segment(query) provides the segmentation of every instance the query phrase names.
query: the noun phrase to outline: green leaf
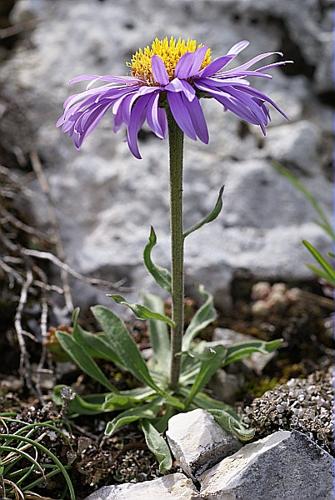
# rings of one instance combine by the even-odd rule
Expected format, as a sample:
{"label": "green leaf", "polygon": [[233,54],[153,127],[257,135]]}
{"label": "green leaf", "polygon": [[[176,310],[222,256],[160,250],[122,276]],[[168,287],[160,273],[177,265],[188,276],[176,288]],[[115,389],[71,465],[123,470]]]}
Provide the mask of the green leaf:
{"label": "green leaf", "polygon": [[64,332],[58,331],[56,334],[58,340],[61,346],[75,363],[78,365],[81,370],[92,378],[97,381],[102,385],[113,392],[118,392],[117,390],[109,381],[89,354],[85,350],[73,337],[73,336]]}
{"label": "green leaf", "polygon": [[163,415],[158,417],[154,420],[154,425],[158,432],[163,433],[167,431],[169,419],[176,414],[176,409],[169,405],[165,405],[165,411]]}
{"label": "green leaf", "polygon": [[123,412],[118,415],[112,420],[108,422],[105,431],[106,435],[110,436],[123,427],[129,424],[142,419],[154,419],[159,411],[161,403],[161,398],[156,398],[153,402],[132,408]]}
{"label": "green leaf", "polygon": [[326,277],[327,275],[327,280],[331,285],[335,285],[335,270],[331,263],[326,260],[320,253],[312,244],[305,240],[304,239],[303,243],[305,246],[307,248],[314,258],[320,265],[322,269],[321,270]]}
{"label": "green leaf", "polygon": [[318,215],[319,219],[318,223],[329,236],[335,241],[335,232],[330,221],[326,215],[324,211],[316,199],[313,195],[295,175],[282,165],[274,160],[273,164],[275,168],[281,175],[285,176],[292,185],[303,194]]}
{"label": "green leaf", "polygon": [[236,344],[227,348],[227,354],[222,366],[223,367],[240,360],[251,355],[256,352],[264,354],[270,353],[274,351],[282,346],[283,340],[281,339],[277,339],[269,342],[258,340]]}
{"label": "green leaf", "polygon": [[93,358],[102,359],[113,362],[117,366],[121,368],[125,368],[116,352],[113,351],[106,340],[105,335],[97,334],[93,334],[89,332],[85,331],[77,324],[72,335],[75,339]]}
{"label": "green leaf", "polygon": [[333,286],[335,286],[335,282],[334,284],[330,279],[329,275],[324,271],[320,268],[313,264],[307,264],[307,267],[317,276]]}
{"label": "green leaf", "polygon": [[248,441],[253,438],[255,433],[254,429],[249,429],[243,425],[242,421],[239,417],[233,418],[228,412],[224,410],[212,409],[208,409],[208,412],[213,415],[218,424],[223,427],[226,431],[230,432],[237,437],[240,441]]}
{"label": "green leaf", "polygon": [[164,438],[160,434],[154,426],[147,420],[143,420],[141,423],[141,428],[144,434],[145,440],[149,450],[153,453],[157,460],[159,464],[159,471],[163,474],[171,469],[172,465],[172,459],[170,450]]}
{"label": "green leaf", "polygon": [[92,312],[101,325],[106,335],[108,342],[113,350],[117,352],[123,366],[140,381],[153,389],[167,400],[172,405],[183,410],[184,406],[183,403],[173,396],[169,394],[157,385],[150,374],[147,366],[139,351],[137,346],[123,322],[109,309],[103,306],[93,306]]}
{"label": "green leaf", "polygon": [[183,340],[183,350],[188,351],[190,347],[192,341],[199,332],[200,332],[216,319],[217,315],[213,302],[213,296],[209,293],[205,291],[203,286],[199,287],[199,291],[206,300],[196,313],[192,319],[184,335]]}
{"label": "green leaf", "polygon": [[122,320],[115,315],[113,311],[103,306],[95,306],[91,308],[95,317],[101,325],[106,335],[106,337],[111,348],[115,352],[117,352],[123,366],[137,378],[141,382],[156,390],[157,387],[149,373],[148,369],[140,353],[136,344],[131,336]]}
{"label": "green leaf", "polygon": [[204,218],[201,221],[185,231],[183,237],[185,238],[195,231],[199,229],[206,224],[211,222],[215,220],[221,212],[223,204],[222,199],[224,188],[224,186],[222,186],[219,191],[218,197],[215,206],[211,212]]}
{"label": "green leaf", "polygon": [[148,271],[152,276],[158,285],[162,288],[171,293],[171,275],[169,271],[159,266],[154,264],[151,258],[151,253],[153,249],[157,242],[157,237],[152,226],[151,229],[148,242],[145,247],[143,252],[144,263]]}
{"label": "green leaf", "polygon": [[151,319],[163,322],[167,324],[172,328],[176,327],[171,318],[168,317],[163,314],[158,313],[151,310],[147,307],[143,305],[139,304],[132,304],[127,302],[125,298],[120,295],[108,295],[117,303],[125,306],[132,310],[138,319],[145,320]]}
{"label": "green leaf", "polygon": [[226,430],[234,435],[242,441],[247,441],[253,438],[255,430],[246,428],[242,423],[240,418],[233,408],[223,402],[215,400],[204,393],[198,393],[194,399],[194,405],[197,407],[203,408],[213,415],[216,421]]}
{"label": "green leaf", "polygon": [[202,359],[199,371],[191,388],[186,400],[186,407],[190,404],[198,392],[200,392],[207,384],[211,378],[221,366],[227,354],[227,349],[220,345],[213,348],[209,349],[206,353],[202,354]]}
{"label": "green leaf", "polygon": [[105,401],[103,405],[104,410],[112,411],[117,409],[121,409],[122,407],[131,406],[138,404],[142,402],[155,396],[156,392],[152,389],[146,387],[142,388],[143,387],[130,390],[121,391],[117,394],[110,394],[106,395]]}
{"label": "green leaf", "polygon": [[[151,346],[153,350],[153,361],[154,365],[153,368],[166,374],[169,370],[170,354],[170,341],[168,331],[166,324],[161,321],[151,319],[149,322],[149,333]],[[144,302],[146,306],[157,313],[164,314],[164,303],[162,299],[155,295],[147,293],[144,297]]]}
{"label": "green leaf", "polygon": [[78,320],[80,312],[80,308],[78,307],[74,309],[72,313],[72,318],[73,328],[75,328],[77,326],[78,322]]}

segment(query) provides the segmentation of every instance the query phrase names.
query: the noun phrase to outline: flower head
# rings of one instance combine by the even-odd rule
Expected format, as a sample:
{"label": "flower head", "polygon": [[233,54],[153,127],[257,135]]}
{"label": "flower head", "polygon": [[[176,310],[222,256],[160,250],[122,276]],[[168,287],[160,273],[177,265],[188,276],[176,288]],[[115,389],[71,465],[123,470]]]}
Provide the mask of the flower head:
{"label": "flower head", "polygon": [[76,147],[80,148],[86,136],[93,131],[107,111],[111,110],[114,120],[114,131],[118,131],[123,124],[126,128],[129,148],[135,157],[141,158],[138,146],[138,133],[145,121],[155,135],[162,139],[166,137],[167,129],[167,110],[169,110],[180,128],[187,136],[194,140],[198,138],[205,143],[209,141],[207,125],[200,102],[201,97],[213,98],[221,104],[225,111],[230,111],[243,120],[260,127],[265,136],[270,117],[268,105],[271,105],[285,117],[286,116],[270,97],[250,85],[249,78],[272,78],[266,71],[274,67],[285,64],[292,61],[281,61],[268,64],[252,69],[258,63],[264,59],[275,54],[282,56],[280,52],[271,52],[260,54],[247,62],[230,69],[226,69],[240,52],[248,46],[250,42],[242,41],[233,46],[227,54],[212,61],[210,49],[193,40],[155,39],[152,45],[137,51],[128,65],[132,74],[128,76],[96,75],[81,75],[73,79],[70,83],[89,81],[86,91],[71,96],[64,102],[64,111],[57,123],[73,140]]}

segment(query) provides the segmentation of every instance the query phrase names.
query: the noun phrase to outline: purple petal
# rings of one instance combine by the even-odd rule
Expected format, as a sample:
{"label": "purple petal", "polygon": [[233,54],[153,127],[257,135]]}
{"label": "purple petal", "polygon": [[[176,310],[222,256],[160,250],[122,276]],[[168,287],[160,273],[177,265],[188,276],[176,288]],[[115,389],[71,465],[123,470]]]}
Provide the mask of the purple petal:
{"label": "purple petal", "polygon": [[83,74],[72,78],[69,82],[70,85],[84,81],[102,81],[112,83],[121,84],[138,83],[140,79],[130,76],[121,76],[105,75]]}
{"label": "purple petal", "polygon": [[236,44],[228,51],[227,55],[237,55],[247,47],[250,43],[250,42],[246,40],[242,40]]}
{"label": "purple petal", "polygon": [[[226,109],[228,109],[244,120],[250,122],[250,123],[259,125],[259,121],[254,114],[244,102],[244,104],[234,96],[226,92],[214,88],[208,87],[202,85],[197,87],[206,92],[224,105]],[[248,105],[250,102],[248,100]]]}
{"label": "purple petal", "polygon": [[147,111],[146,116],[147,122],[152,131],[160,138],[163,139],[164,137],[164,132],[161,126],[161,124],[159,120],[158,111],[159,98],[160,96],[158,92],[157,94],[151,96],[147,106]]}
{"label": "purple petal", "polygon": [[271,69],[274,67],[280,66],[293,63],[295,62],[291,60],[286,60],[288,61],[281,61],[269,64],[256,69],[257,72],[267,69]]}
{"label": "purple petal", "polygon": [[198,72],[200,68],[206,53],[208,49],[207,47],[200,47],[194,52],[188,52],[183,55],[179,60],[176,66],[175,71],[175,76],[181,79],[186,79],[192,76]]}
{"label": "purple petal", "polygon": [[164,89],[170,92],[182,92],[186,97],[189,101],[193,100],[195,96],[195,91],[193,87],[186,81],[185,80],[181,80],[178,78],[174,78]]}
{"label": "purple petal", "polygon": [[246,70],[258,62],[272,55],[278,55],[282,56],[283,54],[280,52],[269,52],[261,54],[260,54],[243,64],[224,73],[228,74],[232,72],[236,72]]}
{"label": "purple petal", "polygon": [[288,117],[274,101],[269,97],[263,93],[252,87],[248,87],[243,89],[245,93],[246,92],[249,93],[263,101],[265,101],[272,105],[284,118],[288,119]]}
{"label": "purple petal", "polygon": [[128,127],[127,132],[127,139],[129,148],[132,153],[136,158],[140,159],[142,158],[139,151],[138,144],[138,135],[139,131],[145,120],[146,114],[146,109],[149,101],[151,97],[150,95],[146,95],[137,99],[132,109]]}
{"label": "purple petal", "polygon": [[176,122],[182,131],[188,136],[192,139],[196,140],[196,135],[193,124],[186,106],[185,105],[183,99],[183,95],[179,93],[168,92],[167,97],[171,112]]}
{"label": "purple petal", "polygon": [[194,60],[189,75],[190,77],[196,74],[200,69],[204,59],[208,50],[208,47],[204,46],[199,48],[194,52]]}
{"label": "purple petal", "polygon": [[212,87],[217,87],[219,88],[227,86],[227,85],[238,84],[249,86],[250,82],[240,77],[228,78],[226,78],[213,76],[211,77],[200,78],[195,81],[195,85],[206,85]]}
{"label": "purple petal", "polygon": [[201,71],[199,76],[203,77],[207,76],[211,76],[221,69],[233,59],[234,59],[234,55],[227,55],[218,58],[212,62]]}
{"label": "purple petal", "polygon": [[191,102],[190,102],[185,99],[183,99],[184,104],[188,111],[195,131],[200,140],[206,144],[208,144],[209,138],[208,130],[206,121],[203,112],[202,108],[199,101],[197,97]]}
{"label": "purple petal", "polygon": [[169,78],[165,65],[163,61],[158,55],[154,55],[151,59],[151,63],[152,71],[155,81],[161,85],[167,85],[169,82]]}
{"label": "purple petal", "polygon": [[164,108],[158,107],[158,119],[162,133],[163,138],[166,138],[167,134],[167,119],[166,112]]}

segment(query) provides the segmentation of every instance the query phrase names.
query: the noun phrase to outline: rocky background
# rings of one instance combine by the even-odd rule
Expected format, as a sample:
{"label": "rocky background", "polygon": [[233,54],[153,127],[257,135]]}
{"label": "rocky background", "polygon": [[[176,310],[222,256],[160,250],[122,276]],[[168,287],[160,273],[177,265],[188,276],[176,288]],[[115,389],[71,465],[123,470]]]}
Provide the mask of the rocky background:
{"label": "rocky background", "polygon": [[[66,85],[70,78],[80,73],[125,74],[125,63],[136,49],[147,44],[155,37],[170,35],[195,38],[211,47],[214,56],[223,55],[237,40],[248,39],[252,44],[240,57],[241,62],[261,52],[280,50],[296,64],[273,71],[273,81],[258,81],[257,85],[268,92],[289,115],[288,123],[274,111],[272,124],[265,140],[258,130],[241,122],[213,102],[206,102],[206,115],[209,123],[210,146],[186,140],[185,179],[185,225],[193,224],[213,207],[220,185],[225,184],[224,209],[219,219],[189,238],[186,247],[188,283],[203,282],[215,294],[218,302],[225,303],[235,280],[246,270],[257,279],[299,281],[311,278],[305,264],[311,259],[300,241],[307,238],[322,251],[328,249],[329,242],[319,227],[313,222],[314,214],[307,202],[273,169],[274,158],[297,174],[327,210],[331,211],[332,112],[334,93],[331,71],[331,27],[333,1],[329,0],[61,0],[20,0],[11,12],[11,22],[18,35],[10,55],[3,49],[0,76],[0,151],[3,164],[26,171],[30,169],[31,153],[37,152],[49,181],[57,210],[67,261],[81,273],[116,281],[125,278],[127,285],[139,289],[150,284],[142,265],[142,249],[148,237],[150,224],[156,228],[159,244],[155,258],[165,265],[169,260],[167,146],[144,129],[141,135],[142,160],[136,160],[130,154],[121,134],[113,135],[108,117],[79,153],[55,126],[65,98],[75,90]],[[76,302],[80,304],[106,300],[103,294],[76,281]],[[47,228],[50,223],[36,180],[31,182],[37,194],[33,199],[33,210],[41,227]]]}

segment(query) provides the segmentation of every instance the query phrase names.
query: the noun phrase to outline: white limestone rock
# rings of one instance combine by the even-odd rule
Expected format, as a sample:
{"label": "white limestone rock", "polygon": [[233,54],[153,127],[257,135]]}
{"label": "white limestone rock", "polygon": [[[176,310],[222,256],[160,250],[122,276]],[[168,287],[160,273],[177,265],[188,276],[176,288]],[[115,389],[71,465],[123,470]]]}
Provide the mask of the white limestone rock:
{"label": "white limestone rock", "polygon": [[223,458],[233,453],[240,448],[241,445],[235,437],[225,431],[215,421],[212,415],[201,409],[197,409],[186,413],[181,413],[174,416],[169,420],[168,429],[166,434],[170,448],[176,460],[187,475],[195,479],[204,471]]}
{"label": "white limestone rock", "polygon": [[168,500],[172,499],[179,500],[200,500],[200,496],[197,491],[191,480],[181,473],[175,473],[150,481],[139,483],[127,483],[119,485],[105,486],[88,496],[85,500]]}

